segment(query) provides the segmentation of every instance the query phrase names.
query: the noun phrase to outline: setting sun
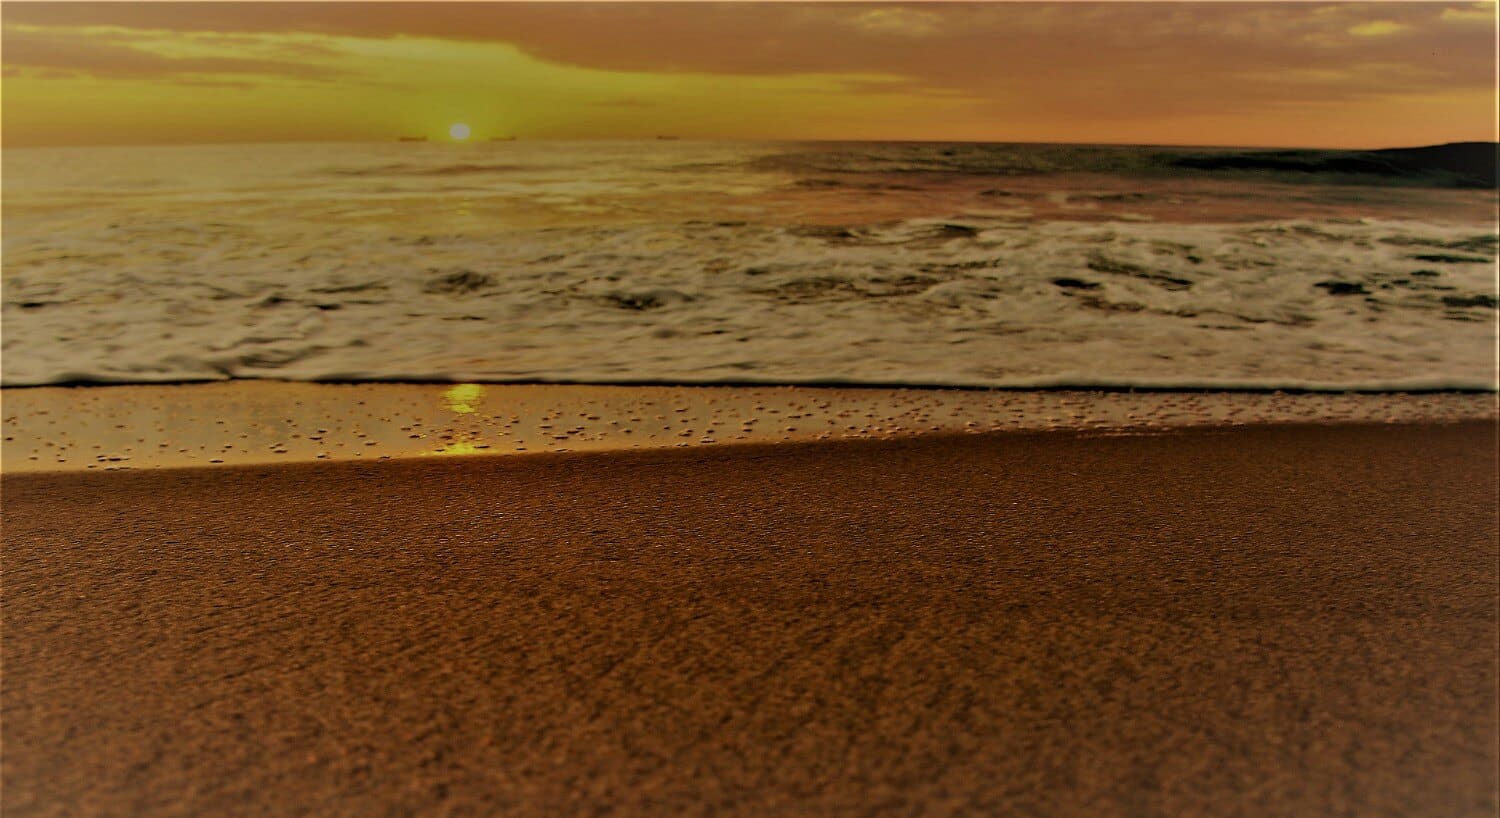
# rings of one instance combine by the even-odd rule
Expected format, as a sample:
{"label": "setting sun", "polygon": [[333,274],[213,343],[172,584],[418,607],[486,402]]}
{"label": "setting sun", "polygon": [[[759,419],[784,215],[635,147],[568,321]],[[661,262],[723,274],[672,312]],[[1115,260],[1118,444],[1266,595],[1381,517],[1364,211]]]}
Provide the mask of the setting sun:
{"label": "setting sun", "polygon": [[471,133],[470,127],[464,123],[455,123],[449,127],[449,134],[451,138],[458,141],[462,141],[468,139]]}

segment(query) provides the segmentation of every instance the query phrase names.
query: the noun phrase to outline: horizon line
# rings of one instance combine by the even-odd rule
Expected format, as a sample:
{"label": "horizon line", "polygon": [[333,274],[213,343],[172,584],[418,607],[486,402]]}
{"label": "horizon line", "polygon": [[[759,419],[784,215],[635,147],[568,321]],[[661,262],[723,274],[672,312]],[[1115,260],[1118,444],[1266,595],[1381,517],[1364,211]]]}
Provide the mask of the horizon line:
{"label": "horizon line", "polygon": [[443,145],[458,148],[497,143],[532,142],[703,142],[751,144],[822,143],[1012,145],[1062,145],[1104,147],[1179,148],[1249,150],[1340,150],[1363,151],[1406,149],[1468,144],[1500,145],[1500,139],[1492,140],[1461,139],[1419,144],[1378,146],[1287,144],[1239,145],[1178,142],[1108,142],[1053,140],[959,139],[870,139],[848,138],[737,138],[731,137],[649,136],[525,137],[518,135],[504,138],[461,140],[423,138],[419,141],[409,141],[407,135],[393,135],[387,138],[347,139],[316,139],[296,138],[280,139],[46,144],[7,145],[0,132],[0,150],[41,150],[105,148],[162,148],[221,147],[265,145],[404,144]]}

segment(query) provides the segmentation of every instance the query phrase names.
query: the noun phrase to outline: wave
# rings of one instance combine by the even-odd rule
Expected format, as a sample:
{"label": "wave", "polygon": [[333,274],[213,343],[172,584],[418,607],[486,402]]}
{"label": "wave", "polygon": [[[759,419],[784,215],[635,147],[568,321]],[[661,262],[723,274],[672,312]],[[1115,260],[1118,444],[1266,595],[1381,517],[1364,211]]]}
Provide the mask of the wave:
{"label": "wave", "polygon": [[1497,187],[1497,143],[1469,142],[1414,148],[1361,151],[1325,151],[1295,150],[1196,154],[1172,157],[1167,160],[1171,166],[1206,171],[1237,171],[1268,172],[1280,178],[1397,184],[1480,189]]}
{"label": "wave", "polygon": [[[1496,187],[1497,142],[1471,142],[1412,148],[1359,151],[1338,150],[1193,149],[1164,147],[1008,144],[863,144],[782,152],[752,160],[753,167],[805,175],[830,174],[940,174],[1001,177],[1079,173],[1252,177],[1275,182],[1483,189]],[[797,184],[833,186],[846,182],[836,179],[801,179]]]}
{"label": "wave", "polygon": [[499,382],[908,384],[929,386],[1357,390],[1495,389],[1495,235],[1469,226],[1407,221],[1295,221],[1243,224],[1041,223],[970,217],[838,225],[725,222],[514,228],[371,241],[337,223],[278,221],[274,230],[192,231],[173,226],[124,222],[111,231],[84,226],[28,241],[7,240],[5,385],[228,379],[487,381]]}
{"label": "wave", "polygon": [[375,166],[337,167],[322,169],[324,175],[361,178],[390,176],[405,177],[445,177],[511,173],[521,171],[546,171],[547,167],[510,163],[457,163],[433,165],[413,164],[391,164]]}

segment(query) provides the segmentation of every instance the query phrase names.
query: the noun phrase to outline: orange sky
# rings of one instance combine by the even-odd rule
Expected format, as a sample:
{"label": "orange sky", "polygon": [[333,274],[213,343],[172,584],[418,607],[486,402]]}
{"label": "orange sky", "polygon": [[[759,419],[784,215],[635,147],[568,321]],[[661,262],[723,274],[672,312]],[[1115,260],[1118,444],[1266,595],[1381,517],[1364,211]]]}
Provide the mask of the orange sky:
{"label": "orange sky", "polygon": [[451,122],[469,123],[476,137],[567,138],[649,137],[979,140],[1370,147],[1495,139],[1495,3],[1364,4],[1095,3],[718,3],[417,4],[413,3],[5,3],[3,7],[3,141],[6,146],[391,138],[406,133],[444,139]]}

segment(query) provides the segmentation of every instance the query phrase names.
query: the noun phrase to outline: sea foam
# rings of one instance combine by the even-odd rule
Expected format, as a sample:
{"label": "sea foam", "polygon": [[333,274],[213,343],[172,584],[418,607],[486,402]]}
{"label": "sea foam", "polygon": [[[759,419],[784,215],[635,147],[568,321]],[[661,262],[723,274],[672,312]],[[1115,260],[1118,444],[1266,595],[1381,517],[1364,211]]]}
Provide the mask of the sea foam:
{"label": "sea foam", "polygon": [[[1301,218],[1164,221],[1145,205],[1183,196],[1176,180],[1144,177],[1122,183],[1065,177],[1009,192],[975,172],[796,170],[766,146],[503,146],[475,155],[393,145],[335,151],[325,146],[113,151],[21,151],[7,165],[4,252],[4,384],[228,379],[901,384],[1018,387],[1163,387],[1351,389],[1494,389],[1496,233],[1492,224],[1423,214],[1420,195],[1401,217],[1350,217],[1347,201]],[[1282,185],[1290,196],[1338,203],[1359,188]],[[1267,197],[1264,184],[1244,195]]]}

